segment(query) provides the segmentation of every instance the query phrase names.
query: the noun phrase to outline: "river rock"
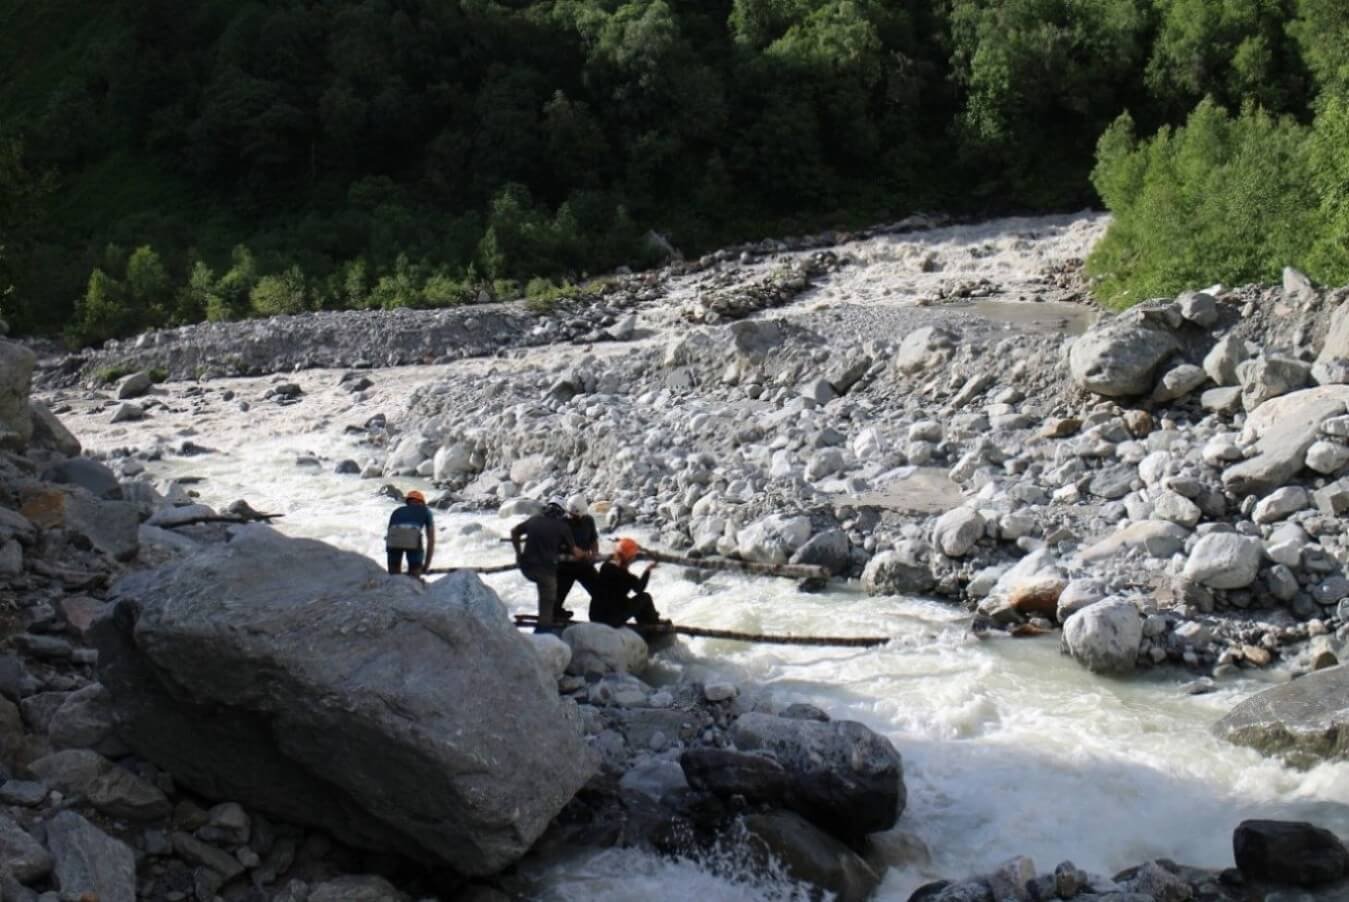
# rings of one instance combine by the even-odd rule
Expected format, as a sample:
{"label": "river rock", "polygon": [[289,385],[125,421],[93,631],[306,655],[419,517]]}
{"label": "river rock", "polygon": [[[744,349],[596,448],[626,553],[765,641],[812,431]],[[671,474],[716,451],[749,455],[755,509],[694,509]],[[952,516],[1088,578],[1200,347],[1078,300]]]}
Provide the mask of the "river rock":
{"label": "river rock", "polygon": [[867,564],[862,575],[862,585],[868,595],[903,595],[922,594],[932,589],[936,581],[928,564],[922,559],[920,546],[912,542],[901,542],[895,549],[877,554]]}
{"label": "river rock", "polygon": [[562,635],[564,642],[570,647],[571,657],[565,671],[577,675],[614,673],[641,673],[649,663],[649,650],[645,641],[634,630],[623,628],[616,629],[600,623],[576,623],[566,628]]}
{"label": "river rock", "polygon": [[1337,474],[1349,464],[1349,446],[1344,445],[1337,442],[1323,441],[1316,441],[1308,449],[1306,455],[1306,466],[1310,469],[1323,475],[1333,476]]}
{"label": "river rock", "polygon": [[774,514],[757,521],[738,531],[736,538],[738,555],[744,560],[777,564],[787,563],[792,554],[807,543],[811,536],[810,518],[803,516],[790,516]]}
{"label": "river rock", "polygon": [[1114,598],[1100,601],[1072,614],[1063,625],[1062,643],[1066,651],[1089,670],[1098,673],[1127,673],[1134,669],[1142,639],[1142,624],[1138,609],[1132,602],[1122,598]]}
{"label": "river rock", "polygon": [[1268,400],[1290,393],[1306,385],[1310,375],[1310,365],[1291,358],[1274,356],[1260,356],[1244,362],[1238,366],[1237,373],[1242,389],[1243,405],[1247,411],[1252,411]]}
{"label": "river rock", "polygon": [[1265,754],[1286,757],[1294,766],[1309,767],[1322,760],[1338,760],[1349,758],[1349,667],[1338,666],[1311,673],[1289,683],[1266,690],[1238,704],[1213,727],[1217,735],[1234,743],[1251,747]]}
{"label": "river rock", "polygon": [[1189,394],[1207,381],[1209,377],[1201,367],[1190,364],[1182,364],[1165,372],[1153,392],[1153,400],[1164,403],[1176,400]]}
{"label": "river rock", "polygon": [[1210,379],[1219,386],[1235,386],[1238,382],[1237,367],[1250,357],[1244,340],[1232,332],[1218,341],[1203,359],[1203,368]]}
{"label": "river rock", "polygon": [[960,507],[949,511],[938,519],[933,529],[933,542],[946,557],[958,558],[966,555],[973,550],[979,539],[983,537],[986,524],[984,519],[978,512],[967,507]]}
{"label": "river rock", "polygon": [[43,471],[42,477],[44,481],[60,484],[78,486],[98,498],[109,499],[121,499],[122,493],[120,482],[114,473],[102,463],[86,458],[72,458],[55,464]]}
{"label": "river rock", "polygon": [[134,558],[139,549],[140,511],[132,502],[101,500],[81,490],[46,489],[26,496],[21,512],[33,523],[44,528],[64,528],[87,538],[94,547],[120,561],[128,561]]}
{"label": "river rock", "polygon": [[118,382],[115,391],[115,397],[119,400],[130,400],[143,396],[148,393],[154,383],[149,371],[142,370],[124,377]]}
{"label": "river rock", "polygon": [[739,750],[770,752],[787,773],[791,782],[789,806],[835,836],[860,840],[865,834],[891,828],[903,810],[906,799],[901,758],[890,742],[859,723],[850,721],[823,722],[785,718],[753,711],[738,718],[731,729],[731,739]]}
{"label": "river rock", "polygon": [[1312,887],[1340,881],[1349,871],[1349,852],[1332,832],[1307,823],[1266,820],[1246,820],[1239,825],[1233,835],[1234,860],[1238,868],[1248,880],[1273,882],[1279,884]]}
{"label": "river rock", "polygon": [[1263,552],[1263,546],[1259,539],[1234,533],[1213,533],[1201,537],[1195,544],[1185,564],[1184,575],[1186,579],[1212,588],[1225,589],[1238,589],[1248,587],[1255,581]]}
{"label": "river rock", "polygon": [[1172,333],[1156,327],[1140,317],[1127,314],[1098,324],[1074,341],[1069,351],[1069,362],[1073,382],[1079,388],[1107,397],[1126,397],[1143,395],[1152,390],[1156,371],[1164,361],[1179,350],[1179,342]]}
{"label": "river rock", "polygon": [[7,445],[18,448],[25,446],[33,436],[33,424],[30,403],[31,380],[36,358],[31,350],[14,342],[0,341],[0,448]]}
{"label": "river rock", "polygon": [[312,888],[308,897],[308,902],[406,902],[408,897],[383,878],[375,875],[349,875],[325,881]]}
{"label": "river rock", "polygon": [[744,822],[752,851],[779,861],[790,877],[824,889],[840,902],[863,902],[871,897],[881,879],[867,862],[838,840],[822,832],[804,819],[788,810],[748,815]]}
{"label": "river rock", "polygon": [[927,369],[943,356],[945,351],[954,346],[957,336],[948,330],[938,327],[923,327],[910,332],[901,343],[894,359],[894,366],[902,374],[911,375]]}
{"label": "river rock", "polygon": [[350,845],[442,862],[470,876],[498,871],[521,856],[597,766],[569,709],[561,704],[528,639],[518,633],[497,597],[471,573],[457,572],[427,586],[388,575],[370,560],[316,542],[286,538],[266,526],[234,527],[231,540],[154,571],[131,574],[115,586],[116,608],[94,626],[101,680],[113,697],[124,741],[204,797],[234,800],[284,820],[320,827]]}
{"label": "river rock", "polygon": [[789,792],[790,780],[786,771],[773,757],[728,749],[708,748],[697,748],[684,751],[680,758],[680,765],[690,786],[725,797],[740,795],[752,804],[763,803],[774,804],[781,803]]}
{"label": "river rock", "polygon": [[30,408],[33,426],[31,444],[36,447],[53,450],[67,457],[78,457],[82,452],[82,446],[80,442],[51,411],[45,404],[37,401],[30,401]]}
{"label": "river rock", "polygon": [[546,672],[556,681],[566,673],[573,656],[571,645],[555,635],[543,633],[528,636]]}
{"label": "river rock", "polygon": [[1312,506],[1311,496],[1303,486],[1286,486],[1271,493],[1257,503],[1252,512],[1252,519],[1259,524],[1270,524],[1286,518],[1292,514]]}
{"label": "river rock", "polygon": [[1224,485],[1235,494],[1265,494],[1288,483],[1304,466],[1308,449],[1318,439],[1321,422],[1344,413],[1349,397],[1349,385],[1328,385],[1299,391],[1265,402],[1249,416],[1243,434],[1256,441],[1254,456],[1228,468],[1223,475]]}
{"label": "river rock", "polygon": [[102,685],[95,683],[70,694],[51,718],[48,728],[49,737],[55,749],[81,748],[94,750],[106,755],[115,756],[125,753],[125,746],[115,736],[115,719],[108,694]]}
{"label": "river rock", "polygon": [[1318,363],[1331,363],[1337,361],[1349,361],[1349,303],[1341,302],[1330,315],[1330,325],[1317,358]]}
{"label": "river rock", "polygon": [[842,529],[834,528],[818,533],[792,554],[789,563],[825,567],[831,574],[838,575],[844,573],[850,565],[850,543],[847,535]]}
{"label": "river rock", "polygon": [[433,477],[436,482],[445,482],[458,476],[474,472],[472,449],[466,444],[461,442],[438,449],[435,453],[433,460]]}
{"label": "river rock", "polygon": [[0,814],[0,864],[22,883],[27,884],[45,877],[52,869],[52,858],[44,847],[8,815]]}
{"label": "river rock", "polygon": [[93,898],[101,902],[136,902],[135,855],[129,847],[108,835],[75,812],[67,810],[59,813],[47,823],[47,838],[55,863],[55,881],[63,896],[76,899]]}
{"label": "river rock", "polygon": [[1100,580],[1088,579],[1075,579],[1068,582],[1059,595],[1055,614],[1058,622],[1063,623],[1073,614],[1103,599],[1106,595],[1106,587]]}

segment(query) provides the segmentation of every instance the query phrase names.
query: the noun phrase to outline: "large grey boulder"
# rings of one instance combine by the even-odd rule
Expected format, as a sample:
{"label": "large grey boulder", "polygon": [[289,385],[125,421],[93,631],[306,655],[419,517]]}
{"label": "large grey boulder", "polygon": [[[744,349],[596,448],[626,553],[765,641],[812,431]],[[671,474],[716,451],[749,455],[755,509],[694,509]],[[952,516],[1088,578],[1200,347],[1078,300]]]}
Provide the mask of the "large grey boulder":
{"label": "large grey boulder", "polygon": [[1333,833],[1308,823],[1265,820],[1248,820],[1239,824],[1233,835],[1234,860],[1242,875],[1249,880],[1310,887],[1337,882],[1349,872],[1349,851]]}
{"label": "large grey boulder", "polygon": [[115,474],[105,465],[98,461],[82,457],[76,457],[55,464],[47,468],[42,475],[44,481],[59,484],[79,486],[99,498],[118,500],[122,498],[121,484]]}
{"label": "large grey boulder", "polygon": [[919,544],[907,541],[899,543],[895,549],[883,552],[873,557],[867,564],[862,575],[863,589],[869,595],[901,595],[922,594],[932,589],[936,581],[929,565],[923,558],[923,549]]}
{"label": "large grey boulder", "polygon": [[1217,735],[1234,743],[1251,747],[1265,754],[1286,757],[1294,766],[1309,767],[1321,761],[1349,759],[1349,667],[1338,666],[1313,672],[1289,683],[1266,690],[1238,704],[1213,727]]}
{"label": "large grey boulder", "polygon": [[1074,341],[1069,352],[1070,371],[1074,382],[1079,388],[1107,397],[1141,396],[1152,391],[1157,370],[1167,359],[1180,350],[1180,343],[1174,334],[1156,326],[1140,315],[1126,315],[1099,323]]}
{"label": "large grey boulder", "polygon": [[262,525],[233,529],[231,541],[151,572],[131,574],[115,586],[116,608],[93,627],[101,680],[113,697],[122,737],[131,748],[204,797],[237,801],[284,820],[320,827],[350,845],[440,862],[470,876],[498,871],[522,855],[598,765],[581,738],[573,707],[563,705],[527,638],[517,632],[497,596],[474,576],[460,571],[427,586],[387,575],[370,560],[313,541],[287,538]]}
{"label": "large grey boulder", "polygon": [[154,383],[149,371],[140,371],[123,377],[116,386],[115,396],[119,400],[128,400],[138,398],[148,393]]}
{"label": "large grey boulder", "polygon": [[55,882],[65,898],[94,898],[101,902],[136,902],[135,854],[125,844],[108,835],[75,812],[67,810],[59,813],[47,823],[47,838],[55,863]]}
{"label": "large grey boulder", "polygon": [[985,519],[976,511],[965,506],[949,511],[938,519],[933,529],[932,541],[945,556],[955,558],[962,557],[971,552],[985,531]]}
{"label": "large grey boulder", "polygon": [[21,448],[27,444],[33,435],[33,425],[30,405],[31,377],[37,359],[32,351],[21,345],[6,341],[0,341],[0,447],[8,446]]}
{"label": "large grey boulder", "polygon": [[37,401],[30,401],[30,407],[33,429],[31,444],[37,447],[53,450],[68,457],[76,457],[82,453],[82,446],[78,439],[67,429],[45,404]]}
{"label": "large grey boulder", "polygon": [[790,786],[787,805],[833,835],[858,841],[866,834],[891,828],[902,813],[906,800],[901,757],[890,742],[857,721],[823,721],[788,718],[753,711],[738,718],[731,729],[731,738],[738,750],[769,752],[787,773]]}
{"label": "large grey boulder", "polygon": [[44,847],[7,814],[0,814],[0,864],[22,883],[31,883],[47,875],[52,869],[52,858]]}
{"label": "large grey boulder", "polygon": [[1241,385],[1243,406],[1248,411],[1254,410],[1266,401],[1289,393],[1305,386],[1310,378],[1310,366],[1296,359],[1278,356],[1260,356],[1242,363],[1237,368],[1238,379]]}
{"label": "large grey boulder", "polygon": [[1223,475],[1224,485],[1235,494],[1265,494],[1287,483],[1305,466],[1308,449],[1318,440],[1320,424],[1327,419],[1344,414],[1349,404],[1349,385],[1326,385],[1301,390],[1267,401],[1249,415],[1242,436],[1255,442],[1254,455],[1228,468]]}
{"label": "large grey boulder", "polygon": [[811,536],[812,527],[809,517],[773,514],[749,525],[738,531],[736,536],[737,552],[741,558],[750,561],[778,564],[786,563],[794,552],[804,546]]}
{"label": "large grey boulder", "polygon": [[788,811],[749,814],[744,820],[750,854],[767,857],[777,862],[791,878],[825,889],[838,902],[862,902],[871,898],[881,879],[866,861],[838,840],[822,832],[800,816]]}
{"label": "large grey boulder", "polygon": [[835,528],[816,534],[804,545],[795,551],[788,563],[823,567],[836,576],[847,570],[850,562],[850,544],[847,534],[841,529]]}
{"label": "large grey boulder", "polygon": [[1094,673],[1127,673],[1134,669],[1142,639],[1142,622],[1137,606],[1124,598],[1109,598],[1088,606],[1069,616],[1063,625],[1062,646],[1073,658]]}
{"label": "large grey boulder", "polygon": [[562,634],[563,640],[570,649],[571,656],[564,670],[577,675],[616,673],[640,673],[648,664],[649,650],[645,641],[635,631],[625,628],[615,629],[605,624],[584,622],[568,626]]}
{"label": "large grey boulder", "polygon": [[1231,533],[1213,533],[1201,537],[1195,544],[1185,564],[1184,575],[1187,580],[1218,589],[1238,589],[1248,587],[1255,581],[1263,552],[1263,545],[1258,538]]}

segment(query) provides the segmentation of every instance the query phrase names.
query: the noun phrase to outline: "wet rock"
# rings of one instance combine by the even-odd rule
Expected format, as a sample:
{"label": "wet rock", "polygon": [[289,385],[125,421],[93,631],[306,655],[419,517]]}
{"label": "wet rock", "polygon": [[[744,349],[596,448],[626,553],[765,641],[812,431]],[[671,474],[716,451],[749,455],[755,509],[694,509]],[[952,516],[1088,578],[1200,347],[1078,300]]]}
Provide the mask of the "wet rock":
{"label": "wet rock", "polygon": [[790,719],[754,712],[740,716],[732,726],[731,738],[740,751],[761,751],[773,754],[791,779],[790,803],[795,810],[834,835],[850,839],[892,827],[903,809],[906,798],[900,757],[890,742],[859,723],[848,721],[822,722]]}
{"label": "wet rock", "polygon": [[1237,867],[1247,879],[1307,887],[1314,887],[1338,881],[1349,872],[1349,852],[1335,835],[1330,832],[1307,823],[1266,820],[1247,820],[1239,825],[1233,835],[1234,856]]}
{"label": "wet rock", "polygon": [[690,786],[725,797],[740,795],[752,803],[780,803],[788,793],[790,782],[787,773],[776,760],[766,755],[714,748],[687,749],[680,757],[680,764]]}
{"label": "wet rock", "polygon": [[764,814],[753,814],[745,817],[745,827],[750,839],[750,847],[780,862],[791,877],[827,890],[840,902],[861,902],[870,898],[881,879],[866,861],[836,839],[824,833],[802,818],[790,812],[772,812]]}
{"label": "wet rock", "polygon": [[48,841],[54,861],[54,879],[63,894],[77,899],[88,895],[100,902],[133,902],[136,898],[135,854],[123,843],[109,836],[73,811],[62,811],[47,823]]}
{"label": "wet rock", "polygon": [[907,595],[922,594],[932,589],[936,581],[928,564],[922,559],[920,546],[911,542],[902,542],[893,550],[880,553],[867,563],[862,576],[863,589],[870,595]]}
{"label": "wet rock", "polygon": [[641,673],[649,662],[649,650],[644,640],[634,631],[626,628],[616,629],[597,623],[576,623],[566,628],[561,638],[571,648],[571,657],[565,671],[575,674]]}
{"label": "wet rock", "polygon": [[1094,673],[1127,673],[1134,669],[1142,639],[1142,623],[1137,607],[1131,602],[1121,598],[1103,600],[1074,613],[1064,622],[1062,644],[1070,655]]}
{"label": "wet rock", "polygon": [[527,639],[519,635],[495,594],[471,574],[457,573],[426,586],[389,576],[370,560],[311,541],[286,538],[265,526],[235,527],[232,540],[156,571],[129,575],[116,588],[117,608],[94,627],[101,679],[113,697],[122,737],[135,751],[208,797],[233,799],[284,820],[317,826],[351,845],[447,863],[465,873],[493,873],[521,856],[597,766]]}
{"label": "wet rock", "polygon": [[1266,690],[1238,704],[1213,727],[1216,735],[1240,745],[1252,747],[1265,754],[1286,757],[1294,766],[1309,767],[1320,761],[1349,758],[1349,667],[1340,666],[1314,672],[1292,682]]}

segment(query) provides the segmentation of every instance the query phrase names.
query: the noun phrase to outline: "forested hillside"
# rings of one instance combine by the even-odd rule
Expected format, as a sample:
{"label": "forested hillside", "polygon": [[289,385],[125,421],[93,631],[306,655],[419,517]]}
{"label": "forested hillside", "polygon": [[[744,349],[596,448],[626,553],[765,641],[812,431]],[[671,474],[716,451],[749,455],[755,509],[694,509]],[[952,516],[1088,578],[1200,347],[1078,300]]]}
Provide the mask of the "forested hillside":
{"label": "forested hillside", "polygon": [[1259,278],[1291,261],[1324,278],[1348,279],[1349,118],[1344,105],[1349,14],[1341,0],[356,0],[102,0],[0,0],[0,309],[14,328],[94,341],[157,324],[333,307],[441,305],[528,289],[542,294],[621,264],[640,265],[659,255],[652,229],[689,254],[728,241],[880,220],[921,209],[964,214],[1059,209],[1108,202],[1119,221],[1093,262],[1105,297],[1127,300],[1201,280]]}

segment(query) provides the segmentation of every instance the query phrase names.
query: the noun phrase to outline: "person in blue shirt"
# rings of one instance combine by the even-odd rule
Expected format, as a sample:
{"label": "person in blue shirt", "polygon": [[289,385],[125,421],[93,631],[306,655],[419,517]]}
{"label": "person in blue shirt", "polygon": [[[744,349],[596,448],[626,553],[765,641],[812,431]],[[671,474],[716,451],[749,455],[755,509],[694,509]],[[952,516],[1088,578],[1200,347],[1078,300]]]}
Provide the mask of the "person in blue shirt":
{"label": "person in blue shirt", "polygon": [[[426,505],[424,493],[414,490],[407,493],[404,504],[391,514],[386,535],[386,546],[389,574],[398,574],[402,572],[402,560],[406,554],[409,575],[417,577],[430,567],[435,545],[435,533],[432,513]],[[425,531],[425,550],[423,553],[422,536]]]}

